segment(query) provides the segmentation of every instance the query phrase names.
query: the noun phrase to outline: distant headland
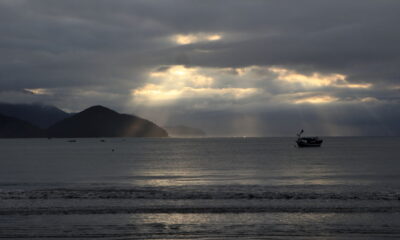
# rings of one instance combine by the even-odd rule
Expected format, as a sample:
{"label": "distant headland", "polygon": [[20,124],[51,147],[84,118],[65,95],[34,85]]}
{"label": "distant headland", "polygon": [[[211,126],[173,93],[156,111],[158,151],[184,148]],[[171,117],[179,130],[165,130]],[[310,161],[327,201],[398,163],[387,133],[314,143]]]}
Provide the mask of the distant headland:
{"label": "distant headland", "polygon": [[[66,117],[45,128],[40,128],[25,120],[23,120],[0,113],[0,138],[40,138],[44,137],[53,138],[82,138],[105,137],[168,137],[167,131],[150,121],[133,115],[125,114],[121,114],[108,108],[101,106],[92,106],[76,114],[64,115]],[[49,110],[54,111],[54,109]]]}
{"label": "distant headland", "polygon": [[205,137],[206,135],[206,134],[203,130],[196,128],[180,125],[176,126],[165,126],[164,128],[168,131],[169,135],[169,136],[176,137]]}

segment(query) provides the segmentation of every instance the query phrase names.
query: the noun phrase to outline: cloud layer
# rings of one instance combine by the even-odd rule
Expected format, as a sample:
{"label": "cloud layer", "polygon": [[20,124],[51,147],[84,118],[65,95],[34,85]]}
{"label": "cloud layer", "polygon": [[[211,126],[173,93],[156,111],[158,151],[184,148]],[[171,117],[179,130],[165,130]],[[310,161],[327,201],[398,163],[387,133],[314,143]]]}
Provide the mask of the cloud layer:
{"label": "cloud layer", "polygon": [[395,0],[362,0],[350,1],[308,0],[297,2],[284,0],[276,1],[123,1],[89,0],[85,1],[19,0],[1,0],[0,8],[0,101],[13,102],[44,102],[71,111],[77,111],[94,104],[101,104],[123,111],[142,115],[162,124],[178,123],[197,126],[218,135],[289,135],[298,128],[307,128],[318,134],[341,135],[399,135],[400,128],[396,123],[400,118],[399,108],[400,86],[400,31],[398,27],[400,2]]}

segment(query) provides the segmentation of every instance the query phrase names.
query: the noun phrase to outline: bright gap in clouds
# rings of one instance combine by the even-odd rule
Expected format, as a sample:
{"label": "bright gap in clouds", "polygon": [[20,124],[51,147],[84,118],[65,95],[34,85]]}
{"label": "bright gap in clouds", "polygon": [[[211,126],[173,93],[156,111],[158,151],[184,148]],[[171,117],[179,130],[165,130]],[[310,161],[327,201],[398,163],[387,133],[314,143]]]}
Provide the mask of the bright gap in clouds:
{"label": "bright gap in clouds", "polygon": [[339,99],[334,97],[328,96],[316,96],[314,97],[310,97],[297,100],[294,101],[295,104],[309,103],[312,104],[322,104],[334,102],[338,100]]}
{"label": "bright gap in clouds", "polygon": [[49,89],[41,88],[29,89],[31,88],[25,88],[24,90],[32,94],[37,95],[51,95],[52,93]]}
{"label": "bright gap in clouds", "polygon": [[306,75],[298,73],[292,70],[283,68],[272,67],[268,69],[272,72],[277,74],[277,79],[279,80],[286,81],[290,83],[297,84],[307,88],[329,87],[344,88],[357,88],[366,89],[372,87],[372,84],[369,83],[351,84],[347,81],[347,77],[346,75],[334,73],[335,74],[329,74],[313,73],[310,75]]}
{"label": "bright gap in clouds", "polygon": [[209,33],[199,33],[195,34],[178,34],[171,37],[171,40],[175,43],[179,45],[184,45],[196,43],[201,42],[217,41],[222,39],[222,35],[221,34]]}
{"label": "bright gap in clouds", "polygon": [[150,72],[148,83],[142,87],[132,90],[131,94],[132,94],[135,103],[150,105],[169,105],[181,99],[211,99],[215,98],[237,100],[243,99],[257,94],[262,90],[252,87],[234,87],[218,85],[214,76],[219,77],[220,73],[218,69],[203,69],[196,67],[187,67],[180,65],[175,65],[161,71]]}
{"label": "bright gap in clouds", "polygon": [[[163,66],[149,73],[146,83],[142,86],[131,91],[133,102],[137,104],[148,105],[172,105],[183,99],[188,100],[196,100],[210,103],[208,107],[214,108],[218,101],[213,100],[224,101],[226,107],[227,102],[234,104],[246,103],[247,105],[252,104],[259,106],[265,105],[288,104],[327,104],[335,102],[349,102],[351,101],[340,97],[340,93],[344,91],[357,91],[361,92],[374,86],[369,83],[350,83],[345,75],[336,73],[326,74],[315,72],[308,75],[302,74],[290,69],[264,66],[252,66],[241,68],[223,68],[189,67],[181,65]],[[355,98],[351,99],[352,103],[355,101],[365,102],[368,96],[364,96],[359,99]],[[330,90],[336,87],[337,93]],[[190,102],[195,105],[195,101]]]}

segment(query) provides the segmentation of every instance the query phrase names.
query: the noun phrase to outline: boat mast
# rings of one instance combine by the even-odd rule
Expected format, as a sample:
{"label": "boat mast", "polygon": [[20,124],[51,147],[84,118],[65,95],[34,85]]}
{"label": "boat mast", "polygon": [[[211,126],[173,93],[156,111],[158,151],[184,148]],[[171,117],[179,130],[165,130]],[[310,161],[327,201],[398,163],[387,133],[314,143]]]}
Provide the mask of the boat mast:
{"label": "boat mast", "polygon": [[301,136],[301,135],[304,131],[302,128],[300,132],[296,134],[298,137],[299,139]]}

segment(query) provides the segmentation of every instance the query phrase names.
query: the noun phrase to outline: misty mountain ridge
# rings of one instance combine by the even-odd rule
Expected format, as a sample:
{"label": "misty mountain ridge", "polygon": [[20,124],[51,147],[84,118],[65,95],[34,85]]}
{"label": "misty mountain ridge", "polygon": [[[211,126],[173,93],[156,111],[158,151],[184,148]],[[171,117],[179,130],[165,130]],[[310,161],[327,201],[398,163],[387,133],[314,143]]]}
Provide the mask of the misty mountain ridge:
{"label": "misty mountain ridge", "polygon": [[7,116],[16,118],[30,123],[33,125],[44,129],[49,127],[57,122],[72,115],[65,112],[58,108],[54,106],[37,103],[33,104],[18,104],[4,103],[0,103],[0,114]]}
{"label": "misty mountain ridge", "polygon": [[25,121],[12,117],[1,115],[0,122],[0,138],[19,138],[42,137],[70,138],[111,137],[168,137],[167,131],[148,120],[136,116],[125,114],[121,114],[102,106],[94,106],[80,112],[59,121],[46,129],[41,129]]}
{"label": "misty mountain ridge", "polygon": [[0,114],[0,138],[32,138],[43,137],[45,136],[45,132],[41,129],[25,121],[12,117],[7,116]]}

